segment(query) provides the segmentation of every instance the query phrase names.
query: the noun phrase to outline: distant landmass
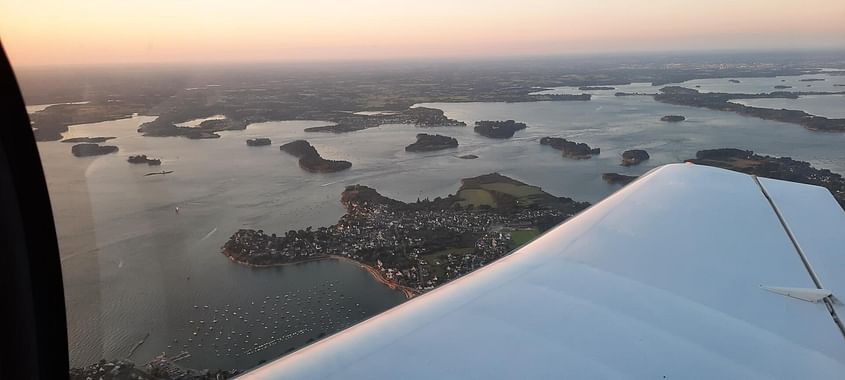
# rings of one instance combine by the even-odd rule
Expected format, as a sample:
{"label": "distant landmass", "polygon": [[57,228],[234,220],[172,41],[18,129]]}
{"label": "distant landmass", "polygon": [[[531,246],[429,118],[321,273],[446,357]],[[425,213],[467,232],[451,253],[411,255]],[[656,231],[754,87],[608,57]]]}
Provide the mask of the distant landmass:
{"label": "distant landmass", "polygon": [[672,104],[707,108],[715,110],[735,112],[742,115],[757,117],[762,119],[773,120],[801,125],[810,130],[834,132],[845,132],[845,119],[831,119],[824,117],[812,115],[800,110],[772,109],[747,106],[738,103],[730,102],[730,100],[741,99],[776,98],[796,99],[801,95],[834,94],[838,93],[796,92],[776,92],[764,94],[716,93],[702,93],[697,90],[676,86],[661,87],[659,94],[654,95],[654,99],[661,102]]}

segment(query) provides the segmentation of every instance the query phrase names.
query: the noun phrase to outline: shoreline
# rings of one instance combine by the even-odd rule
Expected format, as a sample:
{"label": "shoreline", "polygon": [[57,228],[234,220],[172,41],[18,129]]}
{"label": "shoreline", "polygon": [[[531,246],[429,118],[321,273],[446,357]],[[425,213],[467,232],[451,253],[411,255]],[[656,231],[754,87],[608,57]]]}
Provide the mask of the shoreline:
{"label": "shoreline", "polygon": [[268,264],[255,264],[236,259],[227,249],[223,249],[221,253],[234,263],[254,268],[267,268],[301,264],[325,260],[341,260],[356,264],[369,273],[376,281],[393,290],[400,291],[408,300],[420,294],[417,290],[397,283],[384,277],[379,270],[369,265],[346,257],[334,255],[326,255],[299,260],[291,262]]}

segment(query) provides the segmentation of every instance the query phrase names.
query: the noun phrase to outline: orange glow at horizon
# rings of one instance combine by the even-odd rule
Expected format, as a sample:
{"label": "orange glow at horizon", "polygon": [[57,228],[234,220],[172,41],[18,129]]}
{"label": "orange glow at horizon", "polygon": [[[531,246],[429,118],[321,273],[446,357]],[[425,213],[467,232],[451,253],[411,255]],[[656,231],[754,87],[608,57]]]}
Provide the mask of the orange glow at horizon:
{"label": "orange glow at horizon", "polygon": [[200,1],[194,0],[137,2],[105,0],[55,1],[39,0],[0,0],[0,39],[15,65],[126,63],[169,63],[334,60],[413,58],[437,58],[613,52],[718,49],[782,49],[845,48],[845,0],[806,0],[801,2],[774,0],[716,0],[710,1],[658,0],[637,2],[626,0],[496,0],[478,1],[440,0],[419,1],[385,0],[280,0]]}

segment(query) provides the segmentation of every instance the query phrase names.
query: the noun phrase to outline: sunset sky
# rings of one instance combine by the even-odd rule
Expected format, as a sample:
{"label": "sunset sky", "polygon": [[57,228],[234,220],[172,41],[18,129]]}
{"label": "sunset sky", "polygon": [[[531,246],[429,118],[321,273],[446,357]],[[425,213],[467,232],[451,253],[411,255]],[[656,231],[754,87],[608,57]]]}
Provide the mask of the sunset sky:
{"label": "sunset sky", "polygon": [[14,65],[35,65],[112,63],[172,63],[439,58],[653,51],[732,49],[845,49],[845,0],[721,0],[699,1],[673,0],[490,0],[478,1],[444,0],[411,1],[393,0],[240,0],[236,1],[190,0],[78,0],[72,1],[0,0],[0,37]]}

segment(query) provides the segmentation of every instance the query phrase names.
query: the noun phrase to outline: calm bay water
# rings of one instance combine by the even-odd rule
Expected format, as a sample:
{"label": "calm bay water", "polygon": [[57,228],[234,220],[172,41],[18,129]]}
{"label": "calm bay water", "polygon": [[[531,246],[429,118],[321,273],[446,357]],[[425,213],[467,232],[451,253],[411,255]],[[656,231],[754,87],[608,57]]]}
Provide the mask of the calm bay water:
{"label": "calm bay water", "polygon": [[[612,93],[596,95],[591,101],[516,103],[432,103],[425,106],[443,109],[449,117],[471,124],[478,120],[514,119],[530,125],[510,140],[491,140],[475,134],[470,127],[417,128],[405,125],[389,125],[346,134],[304,133],[303,128],[328,124],[320,121],[271,122],[251,125],[245,131],[221,132],[221,139],[199,140],[141,137],[136,130],[146,117],[75,126],[64,136],[117,136],[108,143],[121,147],[117,154],[88,158],[73,158],[69,143],[39,142],[60,237],[73,365],[84,365],[104,358],[124,358],[139,339],[151,334],[131,358],[142,364],[163,351],[171,355],[186,349],[193,356],[179,363],[198,368],[247,368],[307,342],[317,331],[292,337],[255,354],[227,356],[228,349],[235,348],[226,336],[242,339],[235,351],[297,331],[308,321],[331,313],[336,329],[396,305],[404,299],[400,293],[384,288],[352,262],[328,261],[259,270],[233,264],[220,254],[220,246],[237,228],[259,228],[273,232],[334,224],[343,213],[338,197],[347,184],[366,184],[387,196],[406,201],[455,193],[461,178],[498,172],[541,187],[552,194],[595,203],[620,187],[603,183],[600,173],[611,172],[639,175],[654,167],[693,157],[698,149],[735,147],[812,162],[814,166],[845,174],[845,135],[810,132],[799,126],[706,110],[658,103],[647,97],[613,97]],[[306,137],[326,158],[352,161],[352,170],[329,174],[307,174],[299,168],[295,158],[277,150],[279,144]],[[542,136],[560,136],[603,149],[601,155],[589,160],[568,160],[537,142]],[[460,148],[432,153],[408,153],[403,150],[421,131],[457,137]],[[619,165],[622,151],[636,148],[647,149],[653,158],[638,166],[625,168]],[[312,290],[319,307],[275,300]],[[163,159],[160,167],[127,164],[126,158],[135,153]],[[271,137],[273,147],[246,147],[246,138]],[[274,329],[264,328],[289,312],[303,314]],[[665,114],[686,115],[686,122],[671,124],[658,121]],[[231,314],[237,307],[253,316],[246,324]],[[144,176],[145,172],[173,170],[171,175]],[[463,161],[455,156],[475,153],[480,159]],[[725,80],[698,83],[717,89]],[[216,330],[197,330],[200,319]],[[768,87],[781,83],[781,78],[766,78]],[[743,85],[764,79],[740,78]]]}

